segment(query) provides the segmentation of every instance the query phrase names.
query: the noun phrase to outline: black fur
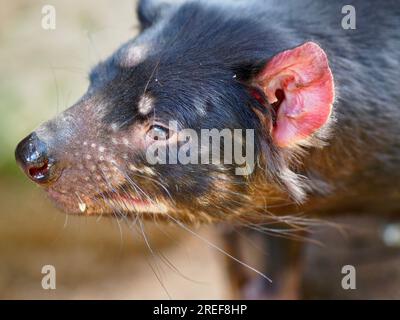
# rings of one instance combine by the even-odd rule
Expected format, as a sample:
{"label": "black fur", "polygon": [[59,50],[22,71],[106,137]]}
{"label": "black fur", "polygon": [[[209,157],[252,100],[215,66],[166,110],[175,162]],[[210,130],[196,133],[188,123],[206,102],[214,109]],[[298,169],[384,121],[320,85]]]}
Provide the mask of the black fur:
{"label": "black fur", "polygon": [[[349,204],[361,208],[378,208],[382,202],[398,207],[400,154],[399,72],[400,50],[399,21],[400,9],[396,1],[375,2],[371,1],[262,1],[181,1],[143,0],[137,6],[143,31],[92,70],[87,94],[74,106],[57,118],[38,129],[39,138],[47,141],[49,149],[63,166],[68,166],[73,173],[63,178],[75,180],[77,158],[67,159],[72,154],[80,155],[87,151],[82,141],[90,139],[90,144],[106,146],[109,153],[119,160],[124,152],[131,154],[123,165],[144,164],[144,151],[137,146],[113,148],[112,138],[117,135],[131,141],[130,132],[148,122],[155,121],[167,124],[171,120],[177,121],[180,128],[203,129],[256,129],[256,158],[259,162],[254,177],[261,172],[265,180],[258,180],[257,190],[279,189],[281,197],[303,204],[309,199],[321,201],[317,209],[324,211],[341,211]],[[253,78],[272,57],[285,50],[299,46],[308,41],[317,42],[327,53],[335,81],[336,99],[332,121],[305,143],[294,149],[277,148],[253,110],[264,110],[267,121],[274,122],[274,110],[266,103],[254,98],[250,92]],[[194,209],[212,214],[218,211],[220,216],[254,204],[249,193],[254,178],[235,175],[232,166],[194,165],[175,165],[154,167],[174,198],[188,210],[199,197],[211,197],[221,188],[235,186],[235,193],[225,195],[221,204],[210,200]],[[355,6],[357,15],[357,30],[343,30],[341,8],[349,3]],[[144,94],[154,97],[154,107],[149,114],[140,113],[139,104]],[[126,62],[128,50],[145,45],[147,50],[136,63]],[[62,188],[67,183],[60,179],[57,187]],[[99,164],[88,160],[87,167]],[[87,182],[81,182],[84,191]],[[231,200],[239,200],[239,205]]]}
{"label": "black fur", "polygon": [[[110,109],[104,119],[106,123],[117,122],[126,128],[139,118],[135,108],[138,98],[145,90],[157,97],[156,115],[165,121],[169,119],[177,120],[183,128],[259,128],[258,120],[251,111],[250,105],[257,106],[257,102],[249,95],[246,83],[269,58],[282,51],[299,45],[309,40],[319,43],[327,53],[333,70],[337,92],[337,101],[335,105],[336,129],[330,142],[331,161],[349,157],[363,159],[363,172],[348,174],[340,184],[353,184],[353,180],[378,169],[380,185],[392,188],[394,180],[398,181],[399,151],[399,94],[398,88],[399,62],[399,7],[396,1],[387,1],[383,4],[363,1],[352,1],[357,10],[357,30],[345,30],[341,29],[341,9],[347,2],[339,1],[327,3],[318,1],[281,3],[274,5],[274,1],[257,1],[221,4],[199,1],[189,1],[176,5],[163,1],[140,1],[139,16],[143,22],[144,32],[136,39],[146,38],[152,45],[151,52],[143,62],[131,69],[119,68],[112,57],[105,63],[108,77],[112,79],[110,69],[118,69],[118,76],[109,82],[104,95],[109,101]],[[328,181],[319,170],[312,167],[296,172],[310,178],[301,189],[324,194],[339,186],[337,181]],[[272,155],[268,168],[270,177],[278,178],[285,165],[279,157]],[[271,155],[279,153],[271,144],[264,144],[264,150]],[[206,108],[207,116],[202,118],[194,110],[199,107]],[[281,184],[303,183],[293,177]],[[262,138],[257,144],[263,145]],[[391,174],[383,176],[384,171]]]}

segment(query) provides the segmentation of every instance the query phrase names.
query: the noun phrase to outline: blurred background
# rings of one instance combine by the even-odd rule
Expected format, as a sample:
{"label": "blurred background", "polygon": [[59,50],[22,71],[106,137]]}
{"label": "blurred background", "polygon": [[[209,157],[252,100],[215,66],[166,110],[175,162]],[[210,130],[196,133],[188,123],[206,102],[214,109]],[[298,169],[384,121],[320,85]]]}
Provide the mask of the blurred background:
{"label": "blurred background", "polygon": [[[76,101],[84,92],[88,84],[87,75],[90,68],[138,32],[134,0],[113,1],[109,0],[62,1],[0,0],[0,299],[155,299],[164,298],[184,299],[214,299],[232,297],[224,265],[224,256],[201,241],[169,225],[146,225],[146,231],[156,255],[152,255],[138,232],[120,224],[116,220],[66,216],[55,209],[46,199],[44,194],[19,171],[14,162],[14,149],[17,143],[37,126]],[[364,218],[347,216],[335,221],[356,227],[345,236],[329,229],[313,236],[325,246],[309,245],[306,249],[304,291],[307,298],[400,298],[400,227],[394,224],[388,239],[383,236],[393,222],[377,218]],[[341,266],[351,264],[357,267],[357,291],[346,292],[341,289]],[[49,264],[55,266],[57,273],[57,290],[43,290],[41,268]],[[56,30],[44,30],[41,25],[42,15],[41,10],[44,5],[53,5],[56,9]],[[215,228],[203,228],[196,230],[216,245],[222,245]]]}

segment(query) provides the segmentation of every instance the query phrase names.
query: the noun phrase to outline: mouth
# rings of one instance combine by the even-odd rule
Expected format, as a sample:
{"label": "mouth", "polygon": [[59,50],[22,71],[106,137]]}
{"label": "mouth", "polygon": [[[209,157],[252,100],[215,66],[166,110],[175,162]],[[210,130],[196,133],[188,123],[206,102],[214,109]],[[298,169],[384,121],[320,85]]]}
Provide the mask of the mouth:
{"label": "mouth", "polygon": [[118,212],[141,213],[164,214],[168,212],[166,205],[154,199],[143,199],[126,194],[122,195],[118,193],[112,193],[114,194],[107,193],[96,196],[96,198],[103,202],[112,210]]}
{"label": "mouth", "polygon": [[76,214],[94,215],[113,214],[122,215],[148,214],[152,215],[157,214],[161,215],[167,213],[168,209],[167,205],[157,199],[148,197],[144,199],[130,194],[126,192],[120,192],[118,188],[115,192],[102,192],[90,197],[84,194],[74,193],[62,193],[50,188],[46,190],[50,199],[58,208],[67,213]]}

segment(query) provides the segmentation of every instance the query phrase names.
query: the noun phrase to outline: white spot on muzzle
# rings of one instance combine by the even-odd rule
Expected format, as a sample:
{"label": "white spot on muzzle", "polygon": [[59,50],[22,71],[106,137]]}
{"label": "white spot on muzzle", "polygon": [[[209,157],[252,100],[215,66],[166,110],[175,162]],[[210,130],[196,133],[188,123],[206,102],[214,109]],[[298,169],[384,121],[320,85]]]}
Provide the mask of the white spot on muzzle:
{"label": "white spot on muzzle", "polygon": [[83,214],[86,210],[86,204],[82,202],[80,202],[79,205],[79,209]]}
{"label": "white spot on muzzle", "polygon": [[119,129],[119,128],[118,124],[114,123],[112,125],[111,123],[111,128],[113,132],[117,132]]}

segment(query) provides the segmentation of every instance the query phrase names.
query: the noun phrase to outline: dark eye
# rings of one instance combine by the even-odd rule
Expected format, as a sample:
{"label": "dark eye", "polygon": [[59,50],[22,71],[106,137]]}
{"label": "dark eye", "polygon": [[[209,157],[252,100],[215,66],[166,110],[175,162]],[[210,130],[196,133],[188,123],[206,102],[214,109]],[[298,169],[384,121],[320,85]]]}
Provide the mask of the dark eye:
{"label": "dark eye", "polygon": [[148,134],[148,136],[154,140],[168,140],[170,136],[170,130],[167,128],[163,126],[159,125],[152,125],[149,130],[147,134]]}

